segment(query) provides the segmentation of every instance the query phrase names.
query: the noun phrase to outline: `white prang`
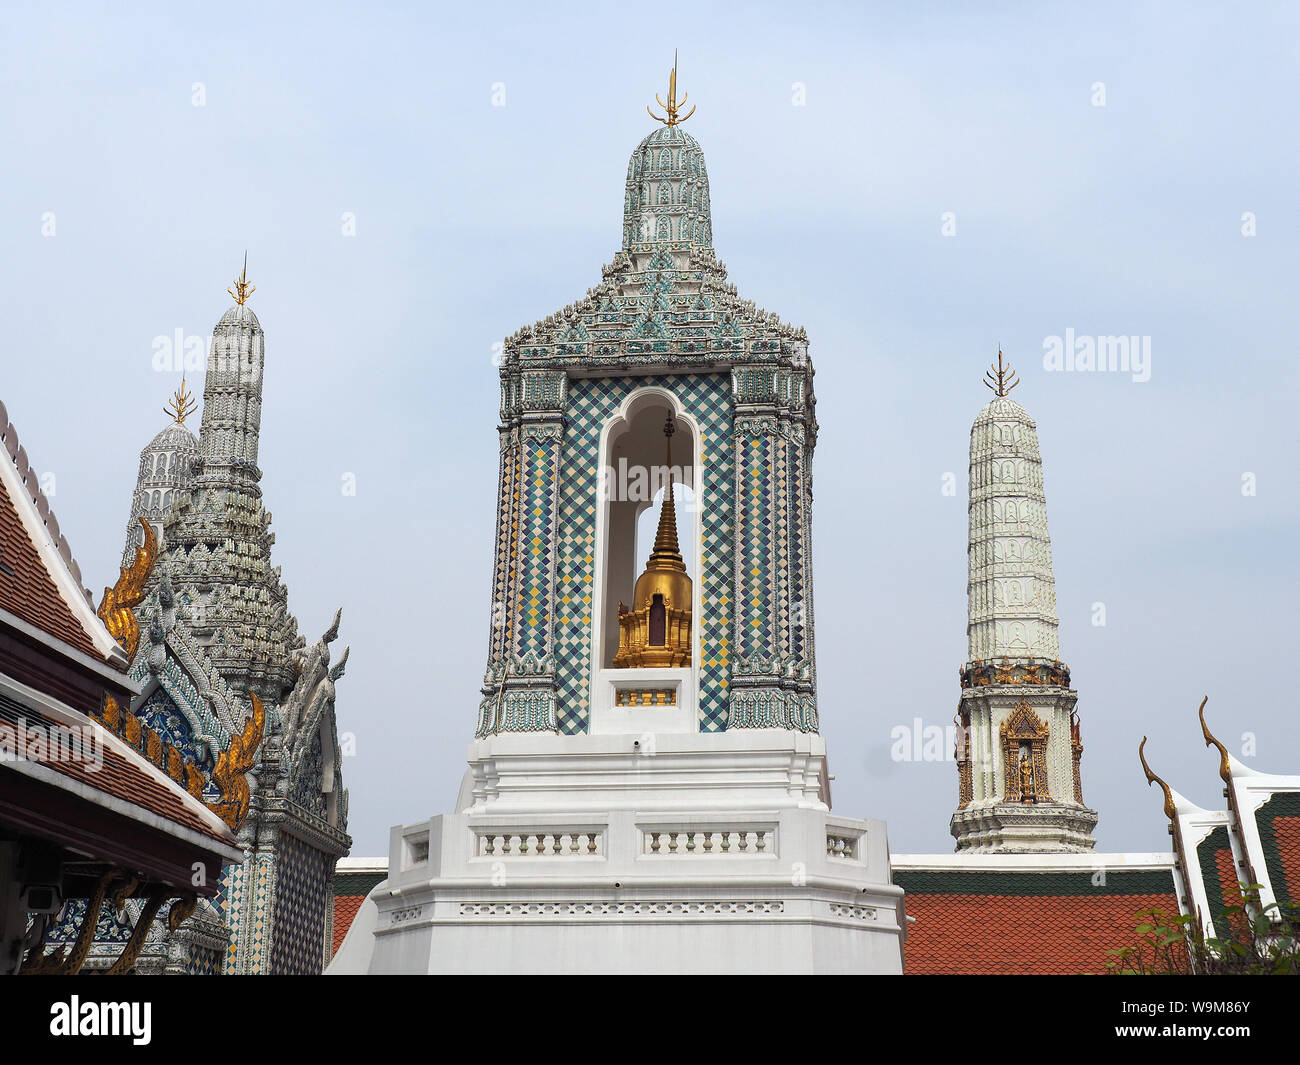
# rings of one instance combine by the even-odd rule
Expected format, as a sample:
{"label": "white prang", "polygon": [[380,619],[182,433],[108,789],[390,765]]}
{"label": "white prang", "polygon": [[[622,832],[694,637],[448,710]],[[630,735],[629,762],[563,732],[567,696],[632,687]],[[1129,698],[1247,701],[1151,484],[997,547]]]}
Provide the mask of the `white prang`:
{"label": "white prang", "polygon": [[[1058,623],[1041,459],[1035,422],[1019,404],[1005,396],[997,396],[982,409],[971,427],[969,497],[968,656],[957,724],[964,727],[965,767],[959,750],[959,779],[966,790],[949,825],[959,851],[978,853],[1055,853],[1092,850],[1096,813],[1085,806],[1076,781],[1071,727],[1077,698],[1059,656]],[[1009,760],[1002,727],[1026,704],[1046,731],[1041,763],[1034,759],[1034,801],[1019,802],[1017,750],[1036,750],[1021,737],[1014,739]]]}
{"label": "white prang", "polygon": [[990,661],[1004,656],[1053,660],[1059,655],[1055,593],[1042,468],[1035,423],[1019,404],[1007,397],[997,397],[983,408],[972,426],[970,448],[969,512],[968,659]]}

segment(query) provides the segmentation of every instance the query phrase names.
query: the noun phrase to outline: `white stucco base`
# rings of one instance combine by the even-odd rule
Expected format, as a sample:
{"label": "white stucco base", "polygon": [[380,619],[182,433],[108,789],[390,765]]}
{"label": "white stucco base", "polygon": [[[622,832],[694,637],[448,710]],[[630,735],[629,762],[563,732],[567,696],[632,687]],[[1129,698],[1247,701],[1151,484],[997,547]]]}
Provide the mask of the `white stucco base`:
{"label": "white stucco base", "polygon": [[474,742],[457,812],[391,830],[389,878],[372,891],[328,972],[333,973],[899,973],[902,969],[902,892],[891,884],[884,823],[835,817],[825,805],[825,746],[819,736],[773,728],[708,735],[510,735]]}

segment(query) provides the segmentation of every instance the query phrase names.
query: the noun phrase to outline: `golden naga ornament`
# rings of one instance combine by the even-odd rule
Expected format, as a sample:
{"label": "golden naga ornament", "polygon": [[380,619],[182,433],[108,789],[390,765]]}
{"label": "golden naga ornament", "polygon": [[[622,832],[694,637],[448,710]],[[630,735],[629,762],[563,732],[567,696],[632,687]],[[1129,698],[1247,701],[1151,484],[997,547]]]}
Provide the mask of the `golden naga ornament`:
{"label": "golden naga ornament", "polygon": [[676,429],[671,416],[665,423],[664,432],[667,442],[668,483],[665,488],[654,545],[645,569],[636,582],[632,609],[619,604],[619,648],[612,664],[614,668],[682,667],[691,665],[691,609],[693,583],[687,573],[678,544],[672,478],[671,438]]}
{"label": "golden naga ornament", "polygon": [[112,588],[106,588],[97,613],[113,637],[125,650],[128,658],[134,658],[141,632],[133,610],[144,600],[146,583],[158,553],[157,535],[148,520],[141,516],[139,520],[144,532],[144,541],[136,550],[135,559],[129,567],[122,567],[118,581]]}
{"label": "golden naga ornament", "polygon": [[242,732],[233,735],[229,747],[218,756],[211,778],[220,791],[221,798],[207,805],[236,833],[247,818],[251,797],[246,775],[254,763],[256,750],[262,740],[266,716],[264,707],[258,696],[250,691],[253,713],[246,721]]}
{"label": "golden naga ornament", "polygon": [[676,98],[677,54],[675,49],[674,56],[674,65],[670,74],[668,93],[668,99],[666,103],[656,93],[656,100],[660,107],[665,111],[666,117],[659,116],[647,105],[647,113],[655,120],[663,123],[670,128],[687,120],[694,114],[696,107],[692,106],[691,110],[684,115],[679,114],[681,108],[685,106],[689,94],[684,93],[680,102]]}
{"label": "golden naga ornament", "polygon": [[1148,737],[1144,736],[1139,745],[1139,757],[1149,786],[1154,783],[1159,785],[1163,793],[1163,810],[1172,827],[1176,828],[1176,807],[1170,786],[1152,771],[1144,755],[1144,747]]}
{"label": "golden naga ornament", "polygon": [[1220,755],[1219,775],[1225,784],[1231,786],[1232,782],[1230,756],[1224,744],[1215,737],[1209,729],[1205,719],[1204,710],[1209,697],[1205,695],[1198,709],[1198,715],[1206,746],[1215,746]]}

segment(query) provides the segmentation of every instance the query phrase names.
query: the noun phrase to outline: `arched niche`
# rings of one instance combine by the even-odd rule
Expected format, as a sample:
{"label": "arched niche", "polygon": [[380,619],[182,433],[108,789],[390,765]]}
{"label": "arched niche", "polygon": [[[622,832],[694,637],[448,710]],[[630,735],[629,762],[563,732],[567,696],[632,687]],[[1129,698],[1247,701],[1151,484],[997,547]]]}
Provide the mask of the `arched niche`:
{"label": "arched niche", "polygon": [[[664,424],[670,416],[676,425],[671,441],[672,481],[688,489],[676,491],[678,541],[687,571],[692,580],[692,619],[700,617],[700,583],[699,426],[673,393],[664,387],[650,386],[633,391],[603,427],[600,440],[601,469],[597,517],[592,655],[593,692],[597,709],[604,701],[601,690],[609,685],[611,676],[643,671],[611,670],[619,642],[618,604],[631,605],[636,581],[646,564],[654,530],[638,547],[638,520],[653,507],[657,521],[658,503],[670,478]],[[694,715],[694,682],[698,667],[698,637],[693,628],[692,664],[687,671],[689,683],[682,681],[682,709]]]}

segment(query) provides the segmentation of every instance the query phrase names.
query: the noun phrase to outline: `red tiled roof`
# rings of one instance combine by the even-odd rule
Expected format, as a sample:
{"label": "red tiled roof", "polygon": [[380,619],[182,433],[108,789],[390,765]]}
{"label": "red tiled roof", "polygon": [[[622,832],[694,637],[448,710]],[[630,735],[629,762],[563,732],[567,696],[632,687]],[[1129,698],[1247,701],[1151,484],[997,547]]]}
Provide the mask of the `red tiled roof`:
{"label": "red tiled roof", "polygon": [[1172,889],[1166,894],[1029,896],[999,895],[905,895],[906,912],[917,920],[910,924],[904,949],[906,974],[1064,975],[1105,972],[1109,951],[1134,944],[1139,912],[1158,909],[1177,914],[1177,902]]}
{"label": "red tiled roof", "polygon": [[[195,808],[196,801],[171,782],[158,779],[146,766],[142,755],[138,762],[113,744],[102,725],[88,720],[82,727],[100,730],[102,767],[87,759],[41,759],[40,764],[108,796],[125,801],[176,824],[182,825],[208,838],[230,845],[234,843],[233,834],[223,826],[219,830]],[[24,735],[24,744],[30,744],[37,736],[48,737],[52,729],[61,725],[37,710],[0,698],[0,722],[13,731],[0,731],[0,748],[13,748],[8,737]],[[8,767],[0,762],[0,770]]]}
{"label": "red tiled roof", "polygon": [[1169,869],[1107,867],[1099,854],[1097,869],[1056,867],[1000,869],[972,862],[969,867],[941,869],[894,868],[893,882],[905,890],[904,906],[910,921],[904,948],[904,972],[912,974],[1008,974],[1059,975],[1104,972],[1110,951],[1136,945],[1140,912],[1156,909],[1175,915],[1179,910]]}
{"label": "red tiled roof", "polygon": [[333,940],[331,958],[336,954],[343,941],[365,898],[362,894],[357,896],[336,896],[334,902]]}
{"label": "red tiled roof", "polygon": [[[0,559],[14,574],[0,570],[0,607],[54,637],[99,660],[105,659],[62,597],[30,537],[3,480],[0,480]],[[0,454],[0,461],[9,461],[8,456]]]}
{"label": "red tiled roof", "polygon": [[1273,884],[1279,902],[1300,907],[1300,817],[1286,816],[1276,818],[1273,824],[1279,859],[1285,878],[1285,885]]}

